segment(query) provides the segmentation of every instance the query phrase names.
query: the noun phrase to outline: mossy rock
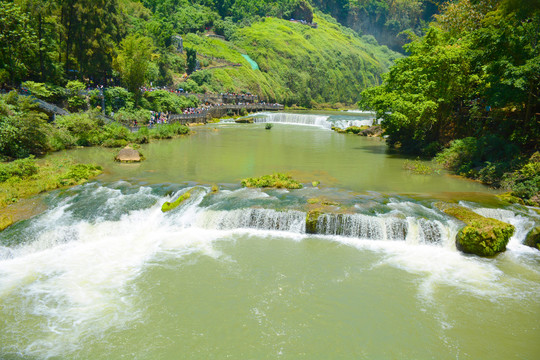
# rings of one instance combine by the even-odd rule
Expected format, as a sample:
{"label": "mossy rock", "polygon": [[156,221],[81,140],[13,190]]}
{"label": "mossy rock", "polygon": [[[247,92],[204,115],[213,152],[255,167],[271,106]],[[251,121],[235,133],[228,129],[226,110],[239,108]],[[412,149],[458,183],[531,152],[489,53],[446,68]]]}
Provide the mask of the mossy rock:
{"label": "mossy rock", "polygon": [[527,235],[524,242],[525,245],[535,248],[539,250],[540,250],[540,226],[537,226],[531,230]]}
{"label": "mossy rock", "polygon": [[456,237],[456,245],[457,249],[465,253],[474,254],[480,256],[493,256],[506,250],[506,245],[516,229],[511,225],[492,218],[487,218],[477,214],[469,209],[462,207],[448,204],[439,208],[444,212],[460,220],[466,224],[458,233]]}
{"label": "mossy rock", "polygon": [[235,123],[241,123],[252,124],[254,121],[255,120],[251,117],[247,118],[240,118],[235,120]]}
{"label": "mossy rock", "polygon": [[309,234],[317,234],[317,225],[318,219],[321,214],[320,210],[312,210],[307,213],[306,220],[306,233]]}
{"label": "mossy rock", "polygon": [[506,203],[511,204],[517,203],[523,205],[525,205],[524,201],[520,198],[515,196],[513,196],[511,192],[507,192],[502,194],[496,195],[497,198]]}
{"label": "mossy rock", "polygon": [[161,211],[163,212],[167,212],[176,208],[177,207],[190,197],[192,195],[188,192],[186,192],[173,202],[165,202],[162,206]]}

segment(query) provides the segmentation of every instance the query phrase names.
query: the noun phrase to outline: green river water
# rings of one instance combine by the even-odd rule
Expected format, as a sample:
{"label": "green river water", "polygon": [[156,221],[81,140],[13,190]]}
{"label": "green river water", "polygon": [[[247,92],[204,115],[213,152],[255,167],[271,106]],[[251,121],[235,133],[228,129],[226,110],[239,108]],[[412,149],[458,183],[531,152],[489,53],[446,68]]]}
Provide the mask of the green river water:
{"label": "green river water", "polygon": [[[428,176],[411,174],[402,168],[405,159],[388,153],[382,140],[330,132],[329,123],[367,121],[363,114],[271,114],[258,120],[276,123],[269,132],[262,123],[240,125],[223,123],[194,128],[196,134],[141,146],[147,160],[139,164],[113,163],[114,150],[99,148],[77,149],[51,155],[102,164],[105,174],[84,185],[43,195],[47,211],[0,232],[0,359],[504,359],[536,359],[540,357],[540,252],[521,244],[526,234],[540,218],[532,209],[519,206],[503,207],[484,185],[444,174]],[[457,252],[453,238],[461,225],[436,209],[432,203],[442,200],[459,202],[481,214],[511,223],[517,228],[506,252],[488,260]],[[306,235],[304,219],[309,208],[308,199],[317,197],[337,202],[333,209],[344,214],[345,230],[339,230],[333,217],[318,225],[321,235]],[[240,179],[275,172],[289,172],[306,185],[302,190],[242,189]],[[189,190],[192,196],[178,208],[164,215],[160,205]],[[221,190],[213,195],[209,187],[217,183]],[[315,189],[311,181],[321,181]]]}

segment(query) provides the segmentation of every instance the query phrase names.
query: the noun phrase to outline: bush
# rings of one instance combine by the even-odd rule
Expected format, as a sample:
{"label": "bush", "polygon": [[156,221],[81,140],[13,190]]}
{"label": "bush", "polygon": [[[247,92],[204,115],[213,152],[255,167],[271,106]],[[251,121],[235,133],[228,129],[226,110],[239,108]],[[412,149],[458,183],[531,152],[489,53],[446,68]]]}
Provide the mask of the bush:
{"label": "bush", "polygon": [[69,94],[68,99],[68,106],[71,111],[76,111],[85,110],[87,107],[86,97],[80,94],[81,91],[85,90],[85,85],[81,82],[76,80],[74,81],[69,81],[66,86]]}
{"label": "bush", "polygon": [[123,108],[114,114],[114,120],[125,125],[131,125],[135,120],[139,124],[148,124],[151,117],[151,114],[149,110],[143,109]]}
{"label": "bush", "polygon": [[108,138],[110,139],[106,139],[103,143],[102,146],[110,148],[123,147],[124,147],[129,143],[124,139],[114,139]]}
{"label": "bush", "polygon": [[104,91],[105,99],[108,112],[113,111],[115,112],[122,108],[132,108],[134,104],[134,99],[133,94],[124,88],[120,87],[112,87],[114,88],[109,88]]}
{"label": "bush", "polygon": [[502,184],[504,188],[511,190],[511,195],[522,199],[527,204],[533,206],[540,206],[540,152],[534,153],[528,161],[528,162],[519,169],[506,175]]}
{"label": "bush", "polygon": [[54,126],[49,126],[49,128],[47,136],[49,148],[53,151],[57,151],[66,149],[70,148],[76,144],[76,139],[70,132],[63,128],[59,128]]}
{"label": "bush", "polygon": [[138,144],[141,144],[148,143],[150,138],[150,132],[148,128],[143,126],[139,128],[137,132],[132,137],[134,142]]}

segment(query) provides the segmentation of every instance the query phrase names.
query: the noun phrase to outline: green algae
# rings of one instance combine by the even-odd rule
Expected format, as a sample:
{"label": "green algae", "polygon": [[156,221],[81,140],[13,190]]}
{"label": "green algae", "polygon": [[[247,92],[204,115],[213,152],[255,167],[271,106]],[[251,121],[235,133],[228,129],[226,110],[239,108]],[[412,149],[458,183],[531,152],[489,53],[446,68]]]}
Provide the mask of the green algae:
{"label": "green algae", "polygon": [[162,205],[161,210],[163,212],[167,212],[176,208],[177,207],[190,197],[192,195],[188,192],[187,192],[182,195],[178,197],[175,201],[171,202],[166,202]]}

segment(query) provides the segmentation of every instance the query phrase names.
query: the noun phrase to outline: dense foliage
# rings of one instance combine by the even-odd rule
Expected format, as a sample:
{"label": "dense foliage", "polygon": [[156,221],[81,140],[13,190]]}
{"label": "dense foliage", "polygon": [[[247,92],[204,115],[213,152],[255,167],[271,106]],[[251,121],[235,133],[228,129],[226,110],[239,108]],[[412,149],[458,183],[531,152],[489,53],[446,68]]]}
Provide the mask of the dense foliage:
{"label": "dense foliage", "polygon": [[438,156],[439,161],[458,173],[498,185],[505,174],[515,169],[540,147],[540,124],[537,117],[540,112],[540,47],[538,43],[540,36],[540,1],[526,3],[517,1],[461,0],[447,5],[446,9],[429,28],[425,36],[415,39],[407,48],[411,56],[396,61],[396,65],[384,77],[383,85],[363,91],[361,106],[376,110],[388,137],[389,145],[408,152],[432,156],[443,147],[450,146]]}
{"label": "dense foliage", "polygon": [[[307,106],[324,103],[353,103],[357,101],[359,92],[366,87],[380,83],[380,76],[397,56],[387,48],[380,46],[372,36],[363,36],[342,26],[334,19],[316,9],[314,5],[339,17],[344,8],[341,3],[300,0],[216,0],[142,0],[0,0],[3,25],[0,29],[0,87],[14,88],[22,82],[44,85],[47,91],[34,87],[33,94],[45,100],[56,102],[66,101],[66,96],[59,94],[58,87],[65,87],[69,80],[78,80],[86,86],[101,84],[107,87],[122,85],[132,93],[132,105],[146,107],[139,90],[143,86],[165,86],[183,89],[190,92],[251,92],[268,100]],[[82,98],[73,97],[68,100],[70,110],[85,110]],[[259,64],[260,70],[252,69],[250,62],[240,55],[248,55]],[[207,38],[208,33],[223,35],[227,41]],[[390,12],[394,11],[396,1],[384,0]],[[184,38],[185,50],[177,47],[180,34]],[[207,70],[199,75],[198,66]],[[379,16],[369,10],[368,17]],[[313,22],[318,23],[318,28],[311,28]],[[380,0],[369,0],[370,5]],[[302,22],[290,22],[291,18]],[[402,0],[399,4],[411,2]],[[92,106],[102,106],[96,102]]]}
{"label": "dense foliage", "polygon": [[[146,143],[153,139],[171,138],[175,136],[189,133],[189,127],[177,123],[171,124],[163,124],[150,129],[143,126],[136,132],[131,132],[125,125],[131,124],[133,118],[138,116],[141,125],[147,124],[151,113],[145,109],[133,110],[129,117],[124,115],[127,110],[120,110],[115,115],[116,122],[106,122],[100,113],[92,110],[63,116],[57,116],[54,125],[47,122],[47,116],[37,111],[36,106],[29,97],[17,95],[14,91],[0,97],[0,160],[24,158],[30,155],[42,155],[49,151],[55,151],[78,146],[98,146],[115,147],[124,146],[129,143]],[[153,99],[157,102],[160,97]],[[169,106],[165,104],[157,106]]]}

